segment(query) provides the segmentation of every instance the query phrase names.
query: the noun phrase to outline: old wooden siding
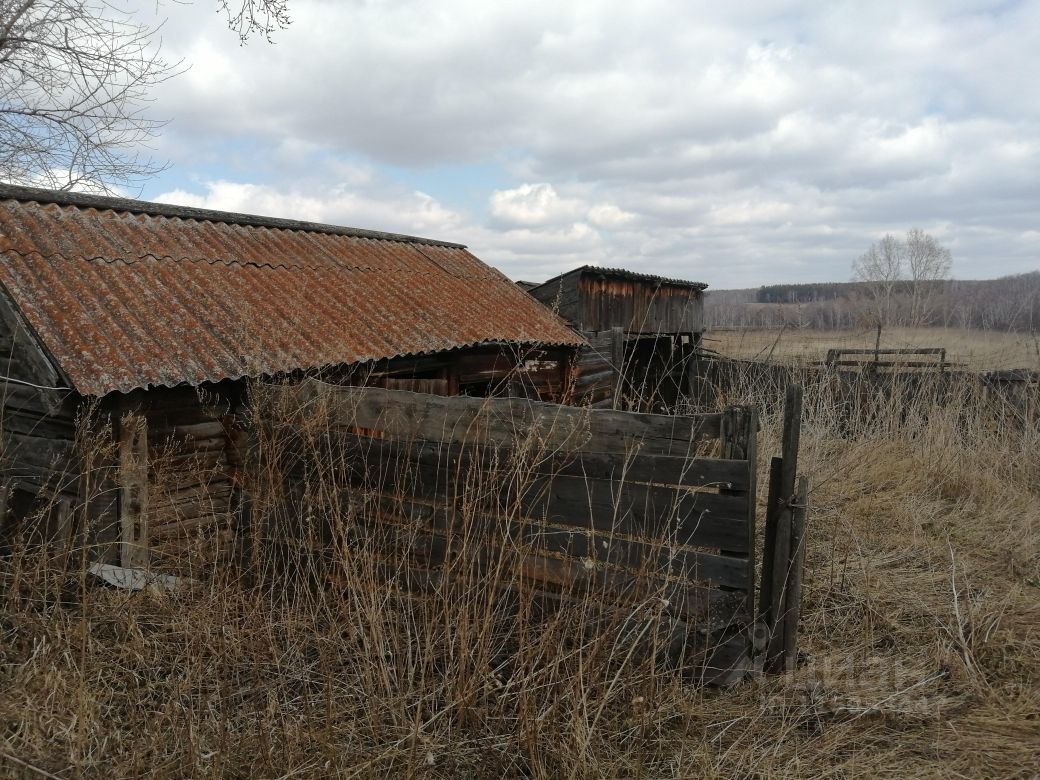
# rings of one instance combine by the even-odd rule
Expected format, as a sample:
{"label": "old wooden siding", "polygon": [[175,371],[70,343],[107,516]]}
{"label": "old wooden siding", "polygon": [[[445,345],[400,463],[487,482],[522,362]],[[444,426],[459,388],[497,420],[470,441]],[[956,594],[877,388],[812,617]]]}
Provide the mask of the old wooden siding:
{"label": "old wooden siding", "polygon": [[579,287],[581,330],[597,331],[619,326],[628,333],[660,334],[683,333],[700,333],[703,329],[703,295],[699,289],[668,284],[657,284],[641,280],[621,279],[608,276],[599,277],[587,272],[580,278]]}
{"label": "old wooden siding", "polygon": [[556,279],[538,286],[528,291],[534,297],[544,305],[552,310],[578,330],[584,330],[581,313],[581,303],[579,297],[579,281],[584,271],[580,268],[567,273]]}
{"label": "old wooden siding", "polygon": [[529,291],[537,299],[554,310],[578,330],[585,333],[602,331],[617,327],[629,333],[661,334],[700,334],[703,330],[703,294],[699,285],[678,283],[674,281],[588,268],[579,268]]}

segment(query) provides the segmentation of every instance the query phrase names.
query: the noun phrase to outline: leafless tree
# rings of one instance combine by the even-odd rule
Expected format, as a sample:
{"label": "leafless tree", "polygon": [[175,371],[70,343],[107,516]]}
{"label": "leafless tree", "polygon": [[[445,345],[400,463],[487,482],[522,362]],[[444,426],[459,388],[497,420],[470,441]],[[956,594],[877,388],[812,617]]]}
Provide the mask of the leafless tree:
{"label": "leafless tree", "polygon": [[138,151],[157,131],[162,124],[145,116],[150,89],[173,74],[177,68],[159,57],[154,29],[138,23],[103,0],[0,0],[0,177],[8,181],[66,188],[89,185],[104,189],[121,184],[133,184],[161,168]]}
{"label": "leafless tree", "polygon": [[934,237],[917,229],[908,231],[905,243],[907,266],[910,284],[910,326],[917,327],[930,324],[940,302],[945,282],[949,279],[952,262],[952,256],[950,250],[938,243]]}
{"label": "leafless tree", "polygon": [[892,317],[897,291],[904,276],[907,263],[905,244],[891,235],[887,235],[880,241],[872,246],[853,263],[853,280],[860,283],[860,289],[864,291],[865,310],[871,323],[876,329],[877,334],[875,350],[879,349],[882,331],[889,323]]}
{"label": "leafless tree", "polygon": [[[160,57],[157,27],[142,24],[107,0],[0,0],[0,180],[59,188],[90,188],[108,191],[116,187],[137,185],[165,167],[141,152],[164,124],[147,113],[152,88],[177,73],[180,63],[171,63]],[[288,25],[287,0],[216,0],[227,15],[228,26],[244,41],[258,33],[269,40],[272,32]]]}

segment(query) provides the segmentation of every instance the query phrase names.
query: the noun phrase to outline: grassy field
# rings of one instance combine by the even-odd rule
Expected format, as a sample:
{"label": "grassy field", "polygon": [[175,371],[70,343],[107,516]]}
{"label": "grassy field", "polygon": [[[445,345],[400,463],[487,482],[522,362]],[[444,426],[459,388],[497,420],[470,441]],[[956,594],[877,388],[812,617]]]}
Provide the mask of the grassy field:
{"label": "grassy field", "polygon": [[[881,348],[942,347],[947,348],[947,360],[974,370],[1021,368],[1040,370],[1040,337],[1034,335],[949,328],[891,328],[882,333]],[[729,357],[799,363],[821,362],[830,348],[874,349],[876,334],[872,330],[853,331],[825,331],[794,329],[778,330],[718,329],[708,333],[705,342],[707,346]]]}
{"label": "grassy field", "polygon": [[[878,415],[850,424],[822,388],[808,387],[801,465],[812,481],[800,665],[793,675],[760,678],[728,689],[700,689],[669,668],[620,654],[589,626],[583,604],[536,629],[501,632],[484,581],[467,581],[416,606],[375,585],[371,560],[347,545],[339,549],[340,588],[317,590],[289,579],[266,578],[267,564],[254,556],[249,576],[225,570],[189,594],[134,593],[83,587],[83,580],[23,551],[0,559],[0,760],[5,776],[44,777],[758,777],[1036,777],[1040,740],[1040,443],[1037,429],[997,418],[969,395],[955,403],[934,404],[924,397],[882,407]],[[766,415],[759,447],[763,456],[778,452],[779,420]],[[508,675],[491,669],[507,646],[515,660]],[[761,402],[761,388],[748,387],[740,401]]]}

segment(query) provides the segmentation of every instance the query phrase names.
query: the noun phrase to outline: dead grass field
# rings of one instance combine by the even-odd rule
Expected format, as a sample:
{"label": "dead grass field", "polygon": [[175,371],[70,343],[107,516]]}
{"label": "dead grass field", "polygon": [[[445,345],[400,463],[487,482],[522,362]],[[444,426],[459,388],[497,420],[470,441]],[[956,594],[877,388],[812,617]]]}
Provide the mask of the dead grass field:
{"label": "dead grass field", "polygon": [[[801,468],[813,479],[799,670],[786,677],[765,677],[728,689],[700,689],[669,669],[621,657],[586,628],[581,607],[539,631],[504,637],[498,632],[484,583],[472,582],[411,611],[373,583],[369,563],[346,547],[340,551],[347,588],[316,593],[304,587],[262,588],[241,577],[219,576],[189,596],[90,589],[25,553],[0,560],[0,761],[6,776],[43,777],[756,777],[1037,777],[1040,742],[1040,442],[1037,430],[1000,423],[972,403],[933,405],[924,399],[851,427],[838,418],[823,391],[807,389]],[[760,446],[763,457],[778,451],[779,419],[766,416]],[[517,660],[508,673],[491,669],[507,642]]]}
{"label": "dead grass field", "polygon": [[[988,370],[1014,368],[1040,369],[1040,337],[1035,335],[949,328],[892,328],[883,332],[881,348],[942,347],[947,348],[947,360],[952,363],[959,363],[972,370]],[[813,363],[822,361],[830,348],[849,348],[874,349],[876,335],[874,331],[825,331],[796,329],[772,330],[720,329],[707,332],[705,345],[728,357],[798,363]]]}

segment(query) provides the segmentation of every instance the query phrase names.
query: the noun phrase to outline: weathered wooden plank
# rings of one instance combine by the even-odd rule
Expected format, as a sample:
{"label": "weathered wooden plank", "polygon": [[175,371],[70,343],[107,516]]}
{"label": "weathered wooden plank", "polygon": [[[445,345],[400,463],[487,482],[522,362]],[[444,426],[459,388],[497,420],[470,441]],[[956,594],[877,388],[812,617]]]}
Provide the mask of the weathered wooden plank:
{"label": "weathered wooden plank", "polygon": [[510,536],[533,546],[583,560],[592,560],[656,576],[665,575],[689,581],[703,581],[727,587],[746,589],[750,583],[747,558],[718,555],[676,546],[668,547],[620,537],[549,526],[536,522],[507,520],[507,529]]}
{"label": "weathered wooden plank", "polygon": [[13,464],[24,464],[30,466],[42,467],[54,472],[62,472],[68,468],[75,454],[74,441],[31,435],[8,430],[5,434],[5,448],[4,453],[7,460]]}
{"label": "weathered wooden plank", "polygon": [[537,479],[518,496],[522,510],[529,517],[544,517],[552,523],[609,532],[620,532],[631,536],[670,540],[677,544],[717,548],[737,552],[747,552],[746,503],[742,497],[675,490],[671,488],[633,484],[615,493],[610,482],[566,477]]}
{"label": "weathered wooden plank", "polygon": [[938,361],[933,362],[925,361],[878,361],[836,360],[827,365],[842,367],[861,367],[872,366],[886,368],[896,367],[905,368],[938,368],[943,367],[948,368],[952,367],[955,368],[963,365],[956,363],[942,363]]}
{"label": "weathered wooden plank", "polygon": [[125,407],[119,421],[119,437],[118,442],[119,458],[118,481],[120,492],[119,508],[121,529],[121,542],[120,555],[121,565],[126,568],[147,568],[149,560],[148,507],[149,494],[148,477],[148,430],[146,418]]}
{"label": "weathered wooden plank", "polygon": [[756,608],[753,582],[756,565],[755,547],[756,543],[757,481],[757,472],[758,454],[757,445],[759,422],[757,410],[749,407],[745,411],[743,437],[745,445],[748,491],[744,498],[746,515],[746,548],[748,556],[746,572],[748,586],[746,590],[747,595],[746,608],[747,614],[754,615]]}
{"label": "weathered wooden plank", "polygon": [[[466,554],[468,564],[496,570],[499,577],[505,576],[506,581],[518,571],[522,577],[565,588],[579,587],[600,591],[605,599],[613,598],[637,602],[652,595],[666,599],[669,612],[689,618],[697,617],[708,618],[720,625],[747,618],[743,611],[743,595],[708,587],[667,581],[663,579],[626,573],[596,565],[590,566],[579,560],[569,560],[522,551],[515,547],[496,543],[496,537],[478,532],[464,541],[461,533],[417,529],[413,524],[407,526],[403,533],[405,538],[422,545],[424,552],[438,562],[443,561],[453,545]],[[444,520],[447,509],[440,506],[415,502],[394,502],[390,509],[397,513],[400,522],[411,523],[418,519],[426,523],[438,523],[452,528],[451,520]],[[392,522],[393,516],[389,513],[383,517],[387,524]],[[498,566],[499,562],[508,562],[518,566]],[[504,532],[498,539],[508,538]]]}
{"label": "weathered wooden plank", "polygon": [[165,489],[153,486],[150,497],[150,507],[157,512],[166,509],[182,505],[199,503],[209,505],[222,501],[228,500],[232,491],[232,485],[226,480],[213,483],[190,487],[180,487],[173,489]]}
{"label": "weathered wooden plank", "polygon": [[775,626],[776,617],[782,608],[778,601],[781,597],[781,593],[774,590],[773,569],[775,560],[773,552],[776,546],[776,522],[779,509],[780,482],[782,459],[775,456],[771,458],[769,470],[763,546],[764,553],[762,562],[759,601],[760,605],[758,617],[767,631],[772,632]]}
{"label": "weathered wooden plank", "polygon": [[945,354],[946,348],[887,348],[875,350],[868,348],[862,348],[851,349],[841,348],[833,351],[839,354],[850,354],[869,355],[878,354],[882,355],[911,354],[917,355],[934,354],[938,355]]}
{"label": "weathered wooden plank", "polygon": [[773,555],[772,578],[772,599],[778,610],[772,613],[773,629],[770,636],[764,667],[769,671],[777,672],[782,670],[784,639],[783,635],[784,617],[790,606],[788,601],[792,523],[792,504],[795,498],[802,404],[802,390],[799,385],[788,385],[785,402],[782,438],[782,457],[779,469],[778,485],[779,491],[775,497],[776,525],[774,549],[769,553]]}
{"label": "weathered wooden plank", "polygon": [[653,576],[669,576],[691,581],[703,581],[728,587],[746,589],[750,583],[746,557],[723,556],[678,546],[669,546],[610,535],[548,525],[542,521],[523,517],[462,512],[456,507],[434,502],[400,501],[396,499],[380,498],[377,503],[386,511],[406,515],[411,519],[422,519],[428,529],[441,533],[467,534],[471,538],[510,538],[519,543],[585,561],[595,561]]}
{"label": "weathered wooden plank", "polygon": [[336,424],[383,430],[395,438],[466,442],[484,442],[507,447],[534,440],[548,449],[559,448],[614,452],[640,447],[646,452],[679,455],[689,452],[698,441],[717,438],[720,418],[717,414],[688,417],[629,413],[562,406],[515,398],[447,398],[374,388],[336,387],[309,380],[302,394],[335,398],[332,410]]}
{"label": "weathered wooden plank", "polygon": [[9,432],[35,436],[51,439],[61,439],[72,441],[75,437],[75,421],[71,414],[67,416],[53,415],[16,407],[5,406],[1,411],[4,430]]}
{"label": "weathered wooden plank", "polygon": [[166,516],[162,516],[162,522],[155,523],[150,529],[151,542],[162,541],[175,537],[187,535],[193,535],[201,530],[213,530],[220,529],[228,525],[231,516],[229,511],[216,512],[211,509],[210,511],[200,511]]}
{"label": "weathered wooden plank", "polygon": [[391,456],[384,460],[373,456],[373,452],[395,452],[392,447],[374,443],[354,466],[354,473],[362,485],[394,495],[436,498],[454,501],[481,495],[501,512],[515,511],[561,525],[660,539],[675,539],[675,543],[721,548],[737,552],[748,552],[747,496],[697,492],[687,489],[637,483],[618,484],[611,480],[564,476],[541,476],[521,472],[496,459],[495,453],[488,451],[482,459],[477,455],[460,466],[449,451],[431,446],[412,459]]}
{"label": "weathered wooden plank", "polygon": [[[496,449],[493,461],[502,469],[510,469],[527,475],[556,475],[611,481],[618,484],[643,483],[689,487],[717,487],[738,491],[747,489],[752,482],[752,474],[747,461],[715,458],[583,451],[579,453],[553,452],[534,456],[509,449]],[[337,439],[347,452],[356,452],[371,462],[388,461],[395,465],[409,461],[452,464],[459,470],[469,469],[476,463],[489,463],[491,455],[486,449],[464,444],[445,444],[425,441],[407,442],[336,433]]]}
{"label": "weathered wooden plank", "polygon": [[171,454],[162,448],[150,447],[153,477],[157,473],[161,474],[168,471],[174,471],[192,474],[204,474],[211,473],[227,463],[229,459],[225,452],[219,449],[213,449],[178,451]]}

